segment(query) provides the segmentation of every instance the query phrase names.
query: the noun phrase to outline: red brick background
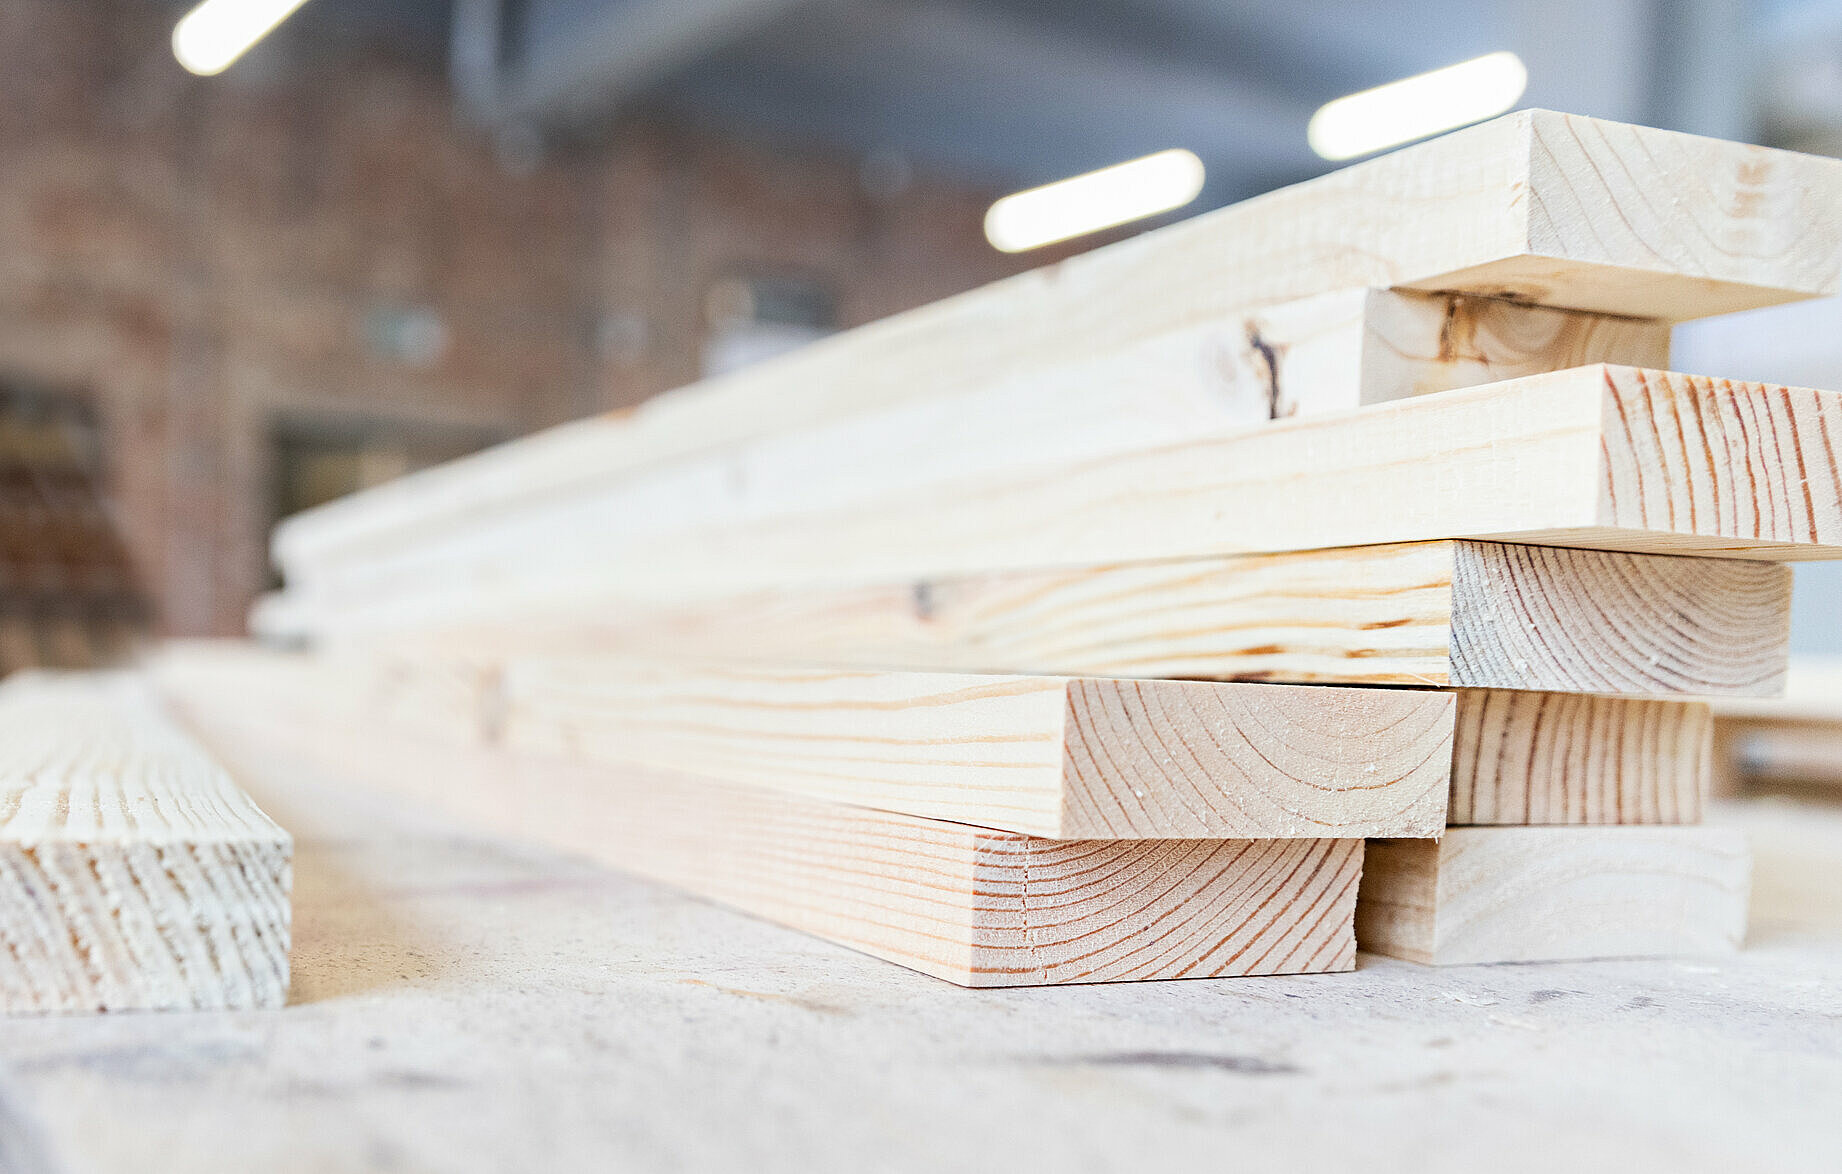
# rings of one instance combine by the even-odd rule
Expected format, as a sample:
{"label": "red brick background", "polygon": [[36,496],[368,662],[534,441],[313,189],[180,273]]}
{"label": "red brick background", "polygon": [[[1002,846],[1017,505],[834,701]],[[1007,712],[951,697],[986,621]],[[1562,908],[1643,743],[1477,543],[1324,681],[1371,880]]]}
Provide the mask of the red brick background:
{"label": "red brick background", "polygon": [[[0,375],[69,386],[94,396],[105,435],[106,496],[167,633],[236,633],[265,578],[272,426],[280,413],[451,423],[515,433],[636,401],[696,377],[707,287],[734,273],[795,273],[822,281],[836,296],[841,325],[855,325],[1024,268],[985,245],[979,223],[991,194],[921,175],[897,196],[866,195],[853,156],[749,143],[640,116],[612,127],[606,141],[549,158],[524,177],[499,167],[483,134],[458,124],[443,79],[433,69],[372,53],[264,75],[193,79],[174,64],[167,46],[173,10],[132,0],[4,0],[0,15]],[[365,340],[366,316],[381,308],[432,312],[447,326],[446,350],[426,367],[378,356]],[[606,319],[642,324],[637,348],[597,345]]]}

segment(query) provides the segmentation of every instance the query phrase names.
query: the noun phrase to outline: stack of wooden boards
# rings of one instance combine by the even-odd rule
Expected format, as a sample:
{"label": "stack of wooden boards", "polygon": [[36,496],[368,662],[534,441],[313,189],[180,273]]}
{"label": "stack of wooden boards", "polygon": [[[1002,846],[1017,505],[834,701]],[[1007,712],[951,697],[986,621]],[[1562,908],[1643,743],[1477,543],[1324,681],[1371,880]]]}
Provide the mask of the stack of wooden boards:
{"label": "stack of wooden boards", "polygon": [[1784,675],[1790,580],[1781,560],[1842,556],[1842,396],[1665,372],[1670,322],[1833,291],[1842,265],[1842,163],[1544,112],[1522,112],[886,321],[618,415],[563,427],[301,515],[276,536],[288,589],[258,609],[258,630],[314,650],[176,649],[160,676],[200,724],[327,761],[495,828],[570,847],[965,984],[1004,984],[1340,969],[1352,965],[1352,925],[1366,948],[1430,962],[1517,960],[1731,948],[1741,936],[1749,865],[1742,841],[1698,823],[1711,755],[1708,696],[1771,695]]}
{"label": "stack of wooden boards", "polygon": [[198,745],[165,717],[143,681],[125,674],[51,675],[25,672],[0,685],[0,1013],[272,1007],[285,1001],[289,979],[291,839],[256,807]]}

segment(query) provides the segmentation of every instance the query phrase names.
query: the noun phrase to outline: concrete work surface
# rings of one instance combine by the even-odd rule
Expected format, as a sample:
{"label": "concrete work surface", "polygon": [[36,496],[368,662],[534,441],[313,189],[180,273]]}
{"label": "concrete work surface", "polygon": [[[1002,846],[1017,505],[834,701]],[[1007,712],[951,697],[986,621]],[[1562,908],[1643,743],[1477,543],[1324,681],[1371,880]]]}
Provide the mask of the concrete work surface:
{"label": "concrete work surface", "polygon": [[258,763],[245,747],[217,747],[257,800],[298,838],[292,1003],[282,1012],[19,1019],[0,1022],[0,1172],[100,1171],[1055,1170],[1842,1170],[1842,811],[1765,801],[1715,813],[1750,830],[1758,857],[1752,937],[1742,954],[1712,959],[1429,969],[1364,955],[1355,974],[971,992],[569,858],[459,832],[292,767]]}

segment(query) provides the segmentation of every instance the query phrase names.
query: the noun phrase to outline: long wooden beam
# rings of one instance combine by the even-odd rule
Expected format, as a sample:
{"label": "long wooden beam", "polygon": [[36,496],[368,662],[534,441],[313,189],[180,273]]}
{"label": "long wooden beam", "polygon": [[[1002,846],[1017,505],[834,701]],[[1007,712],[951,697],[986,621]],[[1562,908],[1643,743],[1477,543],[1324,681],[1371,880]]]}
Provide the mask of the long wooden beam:
{"label": "long wooden beam", "polygon": [[203,750],[166,720],[147,691],[125,677],[14,676],[0,690],[0,1013],[275,1007],[284,1003],[289,983],[291,838],[257,808]]}
{"label": "long wooden beam", "polygon": [[1735,950],[1744,936],[1751,861],[1743,834],[1734,829],[1690,827],[1651,828],[1493,827],[1451,829],[1441,841],[1393,840],[1370,843],[1357,910],[1357,938],[1361,949],[1434,965],[1709,953]]}
{"label": "long wooden beam", "polygon": [[[870,771],[914,770],[969,746],[915,746],[916,720],[938,726],[973,715],[972,703],[943,707],[944,716],[879,707],[860,720],[850,708],[814,709],[817,687],[835,702],[841,682],[966,680],[925,674],[839,674],[662,665],[635,675],[631,659],[600,656],[502,659],[445,653],[266,654],[248,649],[223,653],[252,688],[267,678],[293,683],[293,691],[271,701],[279,711],[311,709],[337,724],[391,729],[453,744],[511,744],[612,766],[689,769],[748,782],[781,785],[781,775],[820,768],[825,779],[795,778],[792,785],[829,797],[848,797],[835,775],[832,759],[873,743],[880,752]],[[1702,703],[1517,691],[1456,689],[1448,805],[1422,811],[1421,834],[1437,834],[1441,810],[1448,824],[1664,824],[1697,822],[1709,780],[1709,708]],[[1146,735],[1174,717],[1176,733],[1195,736],[1198,710],[1149,704],[1173,682],[1149,682],[1143,695],[1112,681],[1093,684],[1126,700],[1103,710],[1111,723],[1062,764],[1072,771],[1105,745],[1108,759],[1095,778],[1112,780],[1145,755]],[[1204,769],[1219,776],[1209,785],[1240,805],[1234,816],[1214,815],[1190,791],[1153,782],[1134,803],[1186,796],[1186,812],[1275,835],[1283,828],[1266,801],[1238,795],[1246,768],[1226,764],[1214,747],[1204,757],[1159,767],[1162,779]],[[1267,726],[1247,745],[1293,770],[1306,771],[1299,744],[1274,751],[1268,741],[1296,742],[1282,726]],[[1347,819],[1360,810],[1346,794],[1305,795],[1298,809]],[[1245,702],[1277,695],[1283,703],[1269,712],[1311,718],[1291,705],[1336,694],[1283,691],[1240,694]],[[1094,711],[1074,716],[1072,704],[1061,728],[1079,735]],[[1406,802],[1407,793],[1398,784],[1368,801]],[[1045,678],[1004,678],[1004,682],[1051,690]],[[750,712],[754,702],[771,701],[789,714]],[[1213,740],[1222,738],[1221,723],[1204,721]],[[1204,835],[1201,820],[1176,826]],[[1318,734],[1301,746],[1307,754],[1322,741]],[[1177,747],[1158,743],[1155,756]]]}
{"label": "long wooden beam", "polygon": [[1357,839],[1053,841],[841,805],[675,774],[602,768],[317,718],[311,710],[265,706],[263,687],[236,666],[185,664],[183,655],[164,664],[160,677],[198,729],[226,756],[286,754],[319,764],[370,789],[490,831],[573,852],[965,986],[1003,986],[1348,970],[1354,963],[1352,920],[1364,842]]}
{"label": "long wooden beam", "polygon": [[[511,747],[620,768],[671,769],[842,801],[1060,838],[1103,838],[1164,835],[1313,836],[1360,834],[1361,827],[1406,826],[1417,830],[1382,834],[1436,836],[1444,824],[1688,824],[1698,822],[1710,775],[1711,714],[1706,703],[1470,689],[1447,693],[1206,685],[1185,682],[805,670],[774,666],[704,665],[583,656],[512,660],[482,693],[485,737]],[[419,662],[372,670],[396,682],[378,693],[410,708]],[[1454,704],[1453,717],[1429,704],[1436,697]],[[1023,697],[1036,716],[1021,719]]]}
{"label": "long wooden beam", "polygon": [[1229,322],[1251,309],[1340,289],[1391,286],[1489,296],[1604,313],[1679,320],[1835,291],[1842,260],[1842,168],[1834,161],[1541,111],[1523,111],[860,329],[767,364],[652,403],[629,418],[588,420],[303,516],[278,535],[277,560],[289,571],[348,547],[392,543],[513,498],[550,497],[648,464],[738,444],[779,428],[803,428],[856,412],[1092,366],[1134,346],[1199,324]]}
{"label": "long wooden beam", "polygon": [[813,664],[951,671],[1435,686],[1654,696],[1769,696],[1780,689],[1787,659],[1792,576],[1789,567],[1761,561],[1674,557],[1463,541],[1422,543],[906,581],[882,586],[787,590],[676,605],[551,607],[510,620],[399,634],[382,645],[429,662],[581,652],[673,654]]}
{"label": "long wooden beam", "polygon": [[[460,491],[445,516],[391,536],[391,541],[306,558],[291,552],[286,524],[276,547],[291,586],[309,588],[356,565],[428,561],[491,532],[507,542],[583,493],[605,493],[658,514],[666,529],[709,522],[715,510],[767,517],[964,478],[1142,450],[1276,419],[1323,413],[1595,362],[1661,365],[1668,358],[1668,325],[1462,296],[1354,289],[1264,309],[1235,324],[1206,323],[1135,345],[1117,356],[1070,370],[1054,368],[959,394],[929,396],[876,413],[859,404],[847,419],[794,431],[751,449],[663,465],[643,475],[620,476],[618,464],[572,494],[531,499],[521,485],[508,484],[460,509],[469,494]],[[547,463],[528,469],[533,481],[551,476]]]}
{"label": "long wooden beam", "polygon": [[[1591,367],[1290,421],[1105,458],[1049,464],[992,477],[953,478],[954,450],[938,457],[943,479],[930,484],[926,454],[890,474],[849,433],[794,438],[738,456],[479,529],[467,538],[334,573],[292,592],[297,624],[315,635],[438,626],[556,606],[676,602],[788,587],[873,583],[1006,571],[1459,538],[1658,553],[1785,559],[1842,557],[1842,394],[1716,380],[1628,368]],[[908,489],[858,492],[895,478]]]}
{"label": "long wooden beam", "polygon": [[505,667],[500,738],[507,747],[575,757],[625,768],[668,769],[835,801],[1059,839],[1186,837],[1290,838],[1435,835],[1443,827],[1452,753],[1453,701],[1435,693],[1253,684],[798,669],[588,657],[521,660]]}

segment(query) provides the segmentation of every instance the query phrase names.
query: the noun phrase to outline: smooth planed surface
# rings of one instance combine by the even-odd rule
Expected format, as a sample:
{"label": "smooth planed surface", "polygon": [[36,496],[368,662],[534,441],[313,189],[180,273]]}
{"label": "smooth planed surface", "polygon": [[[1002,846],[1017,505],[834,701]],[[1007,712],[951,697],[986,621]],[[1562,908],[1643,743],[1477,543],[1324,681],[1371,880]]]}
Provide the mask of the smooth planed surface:
{"label": "smooth planed surface", "polygon": [[678,770],[822,799],[1057,838],[1275,838],[1438,834],[1450,775],[1453,703],[1439,694],[1253,684],[807,669],[585,656],[510,661],[504,670],[504,745],[601,764]]}

